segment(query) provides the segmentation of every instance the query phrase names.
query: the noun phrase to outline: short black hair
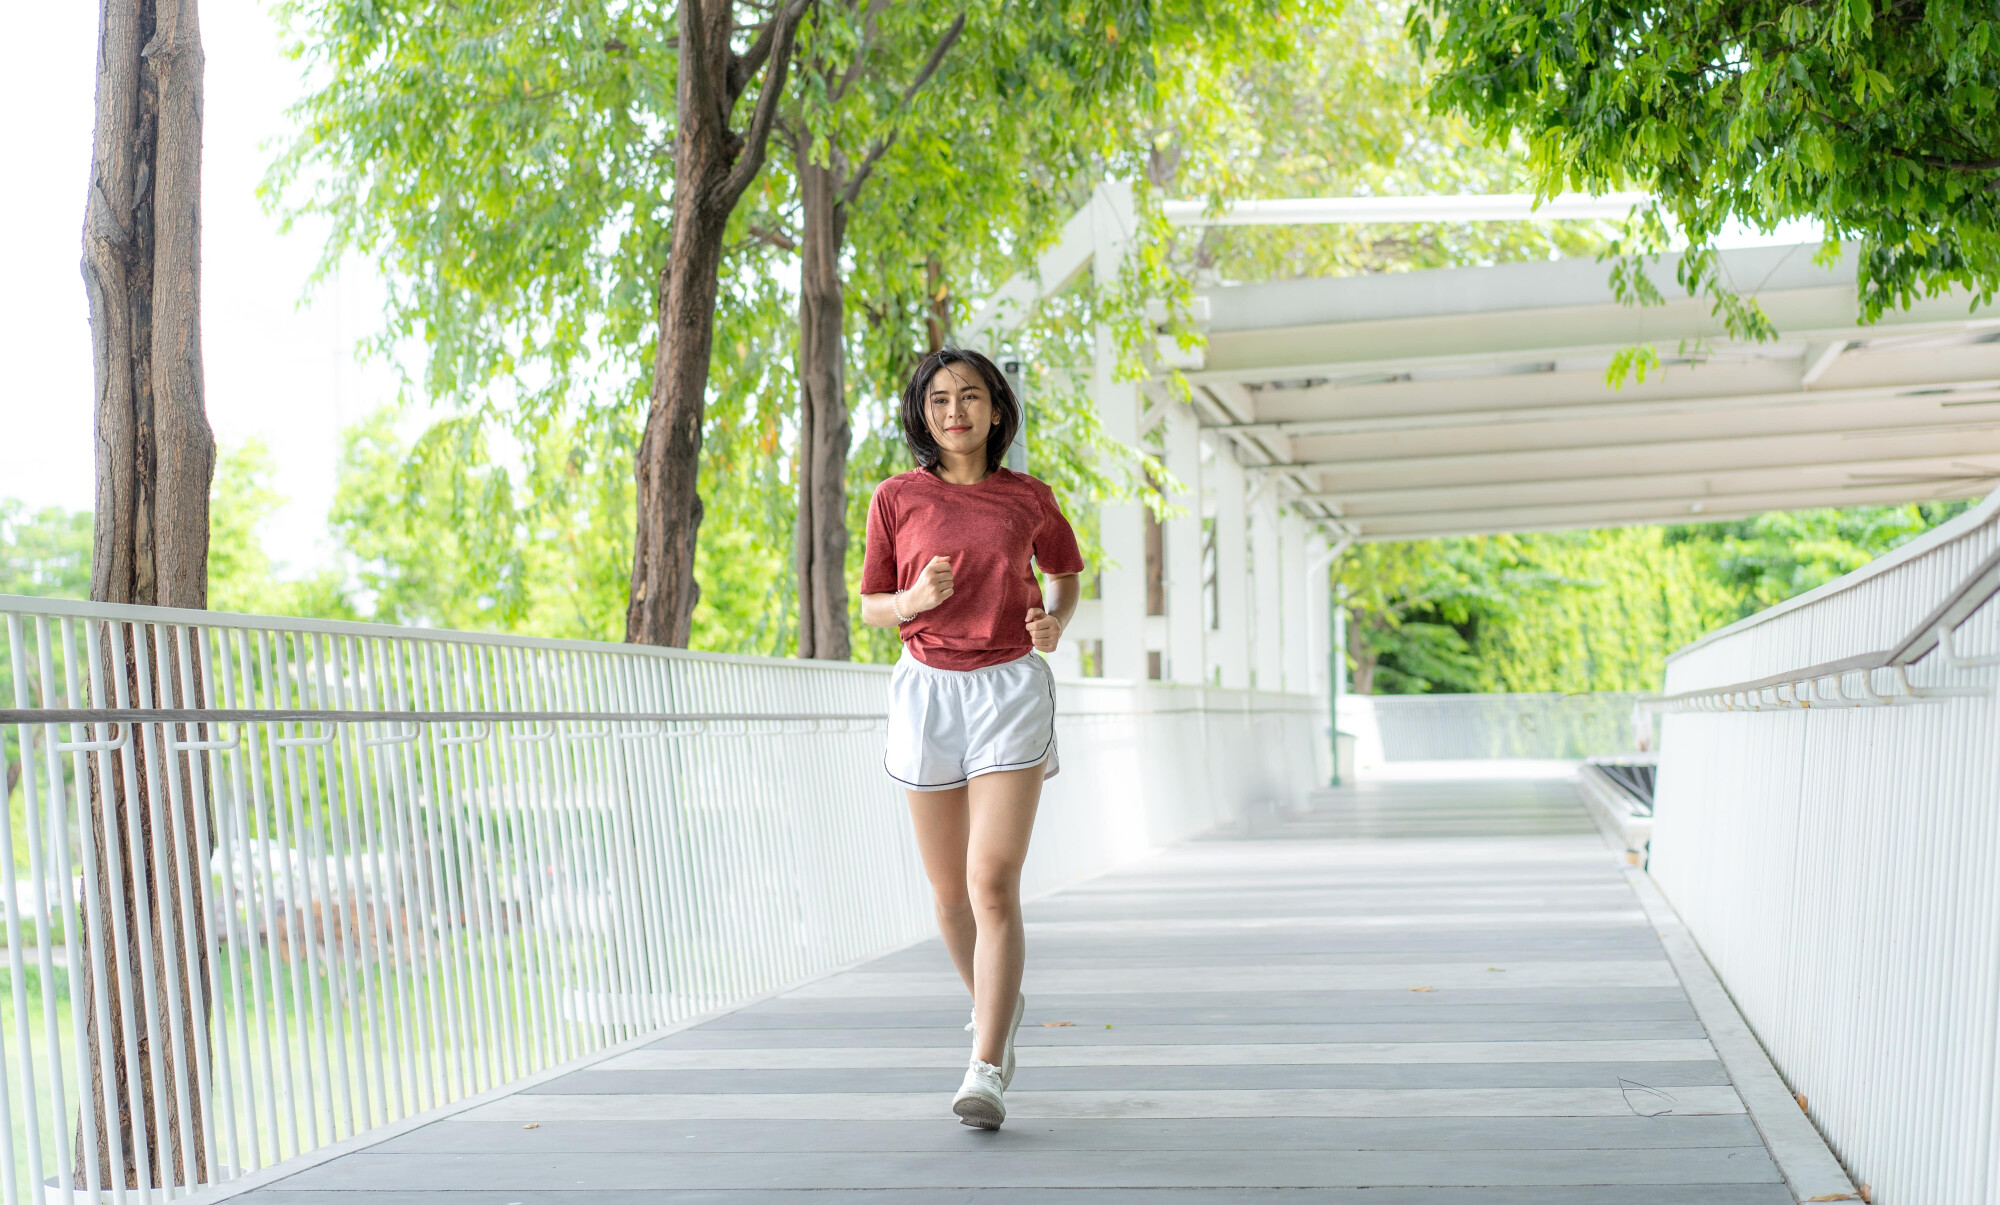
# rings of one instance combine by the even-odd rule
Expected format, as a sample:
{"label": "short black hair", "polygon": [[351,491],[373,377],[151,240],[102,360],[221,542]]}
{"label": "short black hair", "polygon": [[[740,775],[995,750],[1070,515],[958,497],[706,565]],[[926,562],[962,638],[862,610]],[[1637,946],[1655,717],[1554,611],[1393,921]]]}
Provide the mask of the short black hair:
{"label": "short black hair", "polygon": [[927,390],[935,375],[945,367],[960,364],[969,365],[979,374],[988,392],[994,419],[987,441],[987,473],[998,470],[1021,425],[1021,408],[1003,373],[987,356],[975,350],[947,347],[926,355],[918,364],[903,395],[900,415],[904,438],[918,467],[934,472],[942,457],[941,449],[932,436],[927,421]]}

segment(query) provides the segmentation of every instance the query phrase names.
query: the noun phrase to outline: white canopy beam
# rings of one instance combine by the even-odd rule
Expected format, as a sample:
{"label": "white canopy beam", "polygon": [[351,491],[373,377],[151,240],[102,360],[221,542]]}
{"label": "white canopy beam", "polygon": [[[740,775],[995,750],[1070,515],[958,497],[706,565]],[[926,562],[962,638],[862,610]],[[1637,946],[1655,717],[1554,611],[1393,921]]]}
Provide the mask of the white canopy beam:
{"label": "white canopy beam", "polygon": [[1385,197],[1367,196],[1249,200],[1226,203],[1212,212],[1203,201],[1166,201],[1162,205],[1169,224],[1185,227],[1327,224],[1394,224],[1420,222],[1579,220],[1622,220],[1634,207],[1650,201],[1648,193],[1630,192],[1597,196],[1569,192],[1541,200],[1531,194],[1507,194]]}

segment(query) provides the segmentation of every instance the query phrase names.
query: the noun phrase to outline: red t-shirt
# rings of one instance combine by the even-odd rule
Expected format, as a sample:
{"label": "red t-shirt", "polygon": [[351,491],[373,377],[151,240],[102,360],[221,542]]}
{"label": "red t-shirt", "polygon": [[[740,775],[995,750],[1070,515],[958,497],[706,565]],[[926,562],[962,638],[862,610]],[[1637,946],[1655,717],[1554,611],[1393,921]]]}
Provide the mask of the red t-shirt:
{"label": "red t-shirt", "polygon": [[954,593],[940,605],[902,626],[901,637],[917,659],[937,669],[973,670],[1017,659],[1033,647],[1026,629],[1028,609],[1044,605],[1033,567],[1054,575],[1081,573],[1084,566],[1073,531],[1046,483],[1002,467],[978,483],[963,486],[946,482],[919,468],[883,481],[874,494],[869,513],[861,593],[880,594],[910,588],[935,555],[951,558]]}

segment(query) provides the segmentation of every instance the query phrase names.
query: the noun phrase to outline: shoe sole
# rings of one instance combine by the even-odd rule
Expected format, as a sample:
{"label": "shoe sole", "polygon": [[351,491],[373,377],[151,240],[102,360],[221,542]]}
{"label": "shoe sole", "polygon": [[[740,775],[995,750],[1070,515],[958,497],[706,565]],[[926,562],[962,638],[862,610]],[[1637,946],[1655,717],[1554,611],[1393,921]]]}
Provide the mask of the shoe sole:
{"label": "shoe sole", "polygon": [[996,1130],[1000,1128],[1005,1118],[1004,1107],[981,1097],[968,1095],[953,1101],[953,1111],[959,1117],[961,1124],[977,1128]]}

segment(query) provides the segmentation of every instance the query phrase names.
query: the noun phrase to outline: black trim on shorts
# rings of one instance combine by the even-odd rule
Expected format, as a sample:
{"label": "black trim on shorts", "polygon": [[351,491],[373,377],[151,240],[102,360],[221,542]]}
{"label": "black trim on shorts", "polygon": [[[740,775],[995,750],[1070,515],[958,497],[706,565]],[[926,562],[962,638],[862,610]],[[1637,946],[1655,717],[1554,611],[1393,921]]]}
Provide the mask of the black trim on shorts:
{"label": "black trim on shorts", "polygon": [[1056,739],[1054,723],[1057,711],[1056,704],[1055,683],[1052,670],[1044,658],[1038,658],[1047,678],[1048,696],[1051,707],[1050,735],[1039,758],[1012,764],[998,764],[979,768],[968,773],[959,780],[943,784],[925,784],[913,783],[896,776],[888,767],[885,747],[883,765],[885,774],[900,784],[913,789],[924,790],[946,790],[969,784],[970,778],[983,774],[1032,767],[1046,762],[1054,746]]}

